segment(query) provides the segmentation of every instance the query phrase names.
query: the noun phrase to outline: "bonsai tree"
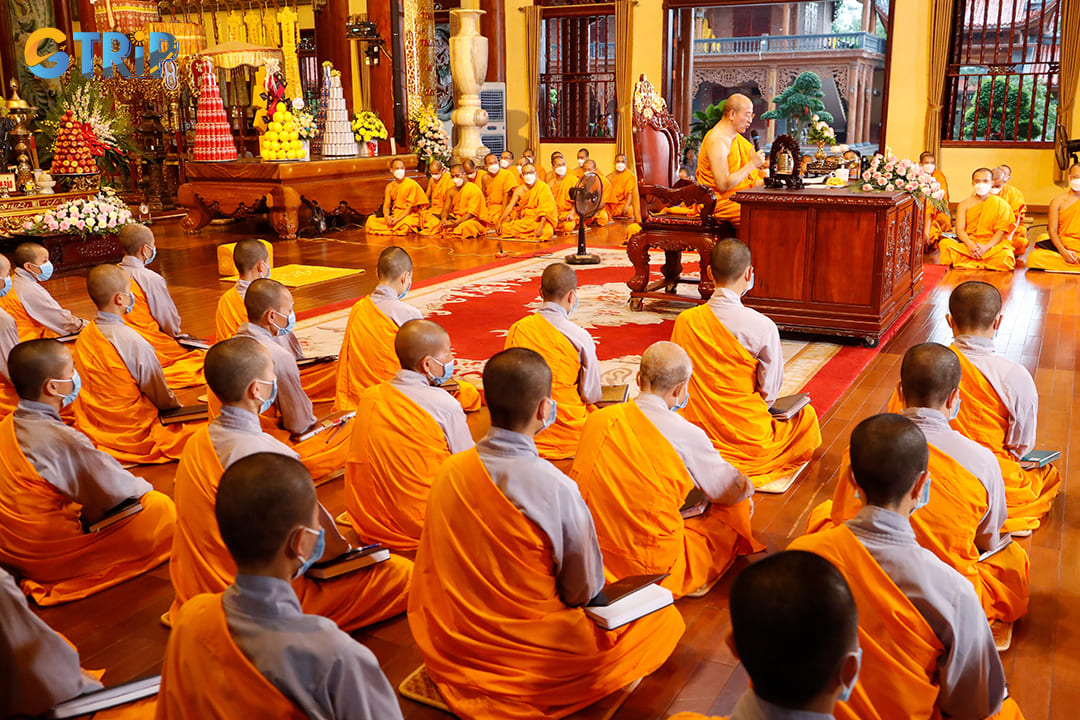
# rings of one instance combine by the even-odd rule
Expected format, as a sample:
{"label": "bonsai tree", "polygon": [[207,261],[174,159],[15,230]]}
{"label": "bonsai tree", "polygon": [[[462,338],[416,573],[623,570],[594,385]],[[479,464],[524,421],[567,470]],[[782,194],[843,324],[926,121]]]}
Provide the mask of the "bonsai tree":
{"label": "bonsai tree", "polygon": [[772,100],[775,108],[764,113],[761,118],[775,120],[783,119],[787,122],[788,132],[799,141],[805,128],[814,116],[827,123],[833,123],[834,117],[825,110],[821,80],[817,74],[809,70],[800,74],[795,80],[793,84]]}

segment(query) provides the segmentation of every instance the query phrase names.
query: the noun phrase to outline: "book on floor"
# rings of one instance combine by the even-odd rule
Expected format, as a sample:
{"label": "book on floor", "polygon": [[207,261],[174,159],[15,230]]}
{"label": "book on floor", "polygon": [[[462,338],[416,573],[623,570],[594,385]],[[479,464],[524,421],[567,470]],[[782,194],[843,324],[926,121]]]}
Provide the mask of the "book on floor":
{"label": "book on floor", "polygon": [[769,411],[774,418],[781,420],[789,420],[800,412],[800,410],[810,403],[810,398],[808,394],[804,393],[799,393],[793,395],[783,396],[776,399]]}
{"label": "book on floor", "polygon": [[297,361],[298,367],[302,368],[324,363],[338,361],[338,355],[326,355],[316,357],[304,358]]}
{"label": "book on floor", "polygon": [[97,533],[114,524],[143,510],[139,498],[129,498],[107,512],[101,520],[86,527],[87,533]]}
{"label": "book on floor", "polygon": [[355,416],[355,411],[339,411],[328,415],[316,421],[312,426],[302,433],[291,435],[292,441],[296,443],[305,441],[322,433],[339,427],[345,424]]}
{"label": "book on floor", "polygon": [[61,720],[80,717],[157,695],[160,687],[160,675],[155,675],[85,694],[59,704],[43,716],[47,720]]}
{"label": "book on floor", "polygon": [[694,486],[687,495],[680,509],[680,513],[683,519],[688,519],[703,515],[709,506],[709,500],[701,488]]}
{"label": "book on floor", "polygon": [[584,609],[588,617],[599,626],[607,630],[615,629],[635,620],[664,608],[673,603],[673,593],[657,583],[669,575],[665,574],[632,576],[608,584]]}
{"label": "book on floor", "polygon": [[629,398],[629,391],[630,389],[628,384],[617,384],[613,385],[602,386],[602,394],[601,398],[596,404],[601,407],[627,402]]}
{"label": "book on floor", "polygon": [[1021,458],[1019,462],[1022,469],[1036,469],[1041,468],[1059,459],[1061,455],[1060,451],[1050,450],[1033,450]]}
{"label": "book on floor", "polygon": [[177,423],[201,421],[209,419],[208,406],[206,403],[197,403],[191,405],[183,406],[159,411],[159,420],[162,425],[169,425]]}
{"label": "book on floor", "polygon": [[175,338],[178,343],[183,347],[188,349],[205,350],[209,350],[213,343],[207,339],[198,338],[187,335],[182,335]]}
{"label": "book on floor", "polygon": [[339,556],[326,561],[315,563],[304,573],[308,577],[319,579],[331,579],[386,560],[390,558],[390,550],[377,543],[352,549]]}

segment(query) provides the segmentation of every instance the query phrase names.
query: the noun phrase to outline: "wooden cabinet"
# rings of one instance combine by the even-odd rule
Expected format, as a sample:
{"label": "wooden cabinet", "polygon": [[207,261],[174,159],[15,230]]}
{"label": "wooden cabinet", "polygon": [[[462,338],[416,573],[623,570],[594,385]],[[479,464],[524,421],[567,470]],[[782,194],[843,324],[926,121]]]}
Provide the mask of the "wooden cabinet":
{"label": "wooden cabinet", "polygon": [[740,238],[751,247],[756,283],[743,302],[767,315],[783,330],[860,337],[871,347],[917,297],[922,285],[921,205],[906,193],[865,193],[844,189],[812,189],[794,190],[756,188],[739,192],[732,198],[741,204]]}

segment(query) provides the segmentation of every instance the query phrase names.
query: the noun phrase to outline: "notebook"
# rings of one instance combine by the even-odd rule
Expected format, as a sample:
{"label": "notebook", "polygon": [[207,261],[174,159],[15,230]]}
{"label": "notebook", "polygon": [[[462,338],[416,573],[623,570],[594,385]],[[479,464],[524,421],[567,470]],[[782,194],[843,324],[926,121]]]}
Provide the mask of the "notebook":
{"label": "notebook", "polygon": [[790,395],[777,398],[769,410],[773,417],[780,420],[789,420],[797,414],[804,407],[810,403],[810,398],[808,394],[804,393],[797,393],[799,394]]}
{"label": "notebook", "polygon": [[390,550],[377,543],[358,548],[354,548],[339,556],[326,561],[315,563],[304,573],[308,577],[319,579],[331,579],[386,560],[390,558]]}
{"label": "notebook", "polygon": [[304,358],[297,361],[297,366],[303,368],[322,363],[337,361],[338,357],[337,355],[326,355],[316,357]]}
{"label": "notebook", "polygon": [[601,398],[596,404],[601,407],[627,402],[629,398],[629,384],[617,384],[617,385],[602,386],[602,394]]}
{"label": "notebook", "polygon": [[[667,574],[650,576],[634,576],[609,584],[598,597],[610,597],[607,590],[611,589],[613,594],[618,594],[618,598],[601,605],[596,604],[596,599],[583,609],[592,621],[605,630],[612,630],[673,604],[673,595],[671,591],[657,584],[655,580],[662,580]],[[614,588],[626,582],[628,587],[635,587],[628,592],[622,592]]]}
{"label": "notebook", "polygon": [[1019,462],[1022,469],[1036,469],[1041,468],[1059,459],[1061,455],[1060,451],[1048,450],[1033,450],[1021,458]]}
{"label": "notebook", "polygon": [[58,342],[66,344],[76,341],[79,336],[78,332],[73,334],[66,335],[55,338]]}
{"label": "notebook", "polygon": [[158,694],[160,685],[160,674],[150,677],[136,680],[82,695],[59,704],[43,716],[48,720],[61,720],[89,715],[96,712],[153,696]]}
{"label": "notebook", "polygon": [[608,606],[633,593],[655,583],[659,582],[668,577],[670,573],[648,574],[630,576],[608,583],[604,587],[589,603],[589,607],[603,607]]}
{"label": "notebook", "polygon": [[114,524],[143,510],[139,498],[129,498],[108,511],[102,519],[95,523],[86,527],[86,532],[91,534],[97,533]]}
{"label": "notebook", "polygon": [[159,420],[163,426],[178,423],[207,420],[209,417],[207,403],[198,403],[191,405],[178,407],[159,411]]}
{"label": "notebook", "polygon": [[699,516],[704,514],[709,505],[709,500],[703,491],[699,487],[695,486],[690,491],[686,497],[684,503],[680,509],[680,513],[683,519],[688,519]]}
{"label": "notebook", "polygon": [[181,346],[189,349],[204,350],[208,350],[212,345],[211,340],[197,338],[186,335],[176,337],[176,340]]}
{"label": "notebook", "polygon": [[314,423],[312,427],[300,434],[294,434],[290,437],[294,443],[297,443],[305,441],[328,430],[337,428],[345,424],[355,416],[355,411],[339,411],[326,416]]}

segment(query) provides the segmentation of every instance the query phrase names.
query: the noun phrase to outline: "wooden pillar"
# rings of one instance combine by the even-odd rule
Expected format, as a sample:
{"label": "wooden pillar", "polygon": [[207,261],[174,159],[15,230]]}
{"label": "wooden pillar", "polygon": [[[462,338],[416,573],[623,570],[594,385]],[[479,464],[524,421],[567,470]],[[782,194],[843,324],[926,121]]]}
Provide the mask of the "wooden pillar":
{"label": "wooden pillar", "polygon": [[331,62],[334,68],[340,72],[342,88],[347,99],[347,106],[354,111],[360,109],[356,98],[352,97],[354,68],[350,48],[350,41],[345,38],[345,25],[348,14],[348,0],[327,0],[326,5],[315,14],[315,24],[316,42],[320,56]]}
{"label": "wooden pillar", "polygon": [[83,32],[92,32],[97,31],[94,7],[89,0],[77,0],[77,4],[79,17],[80,27]]}
{"label": "wooden pillar", "polygon": [[862,123],[862,87],[863,79],[860,65],[856,64],[852,69],[851,80],[854,87],[853,100],[850,107],[852,118],[849,131],[850,137],[848,144],[857,144],[861,142],[862,132],[861,121]]}
{"label": "wooden pillar", "polygon": [[54,19],[55,27],[65,34],[68,39],[64,49],[70,54],[74,54],[73,29],[70,0],[53,0]]}
{"label": "wooden pillar", "polygon": [[869,64],[864,67],[865,78],[864,87],[863,124],[863,142],[866,143],[870,141],[870,131],[872,107],[873,89],[873,69]]}
{"label": "wooden pillar", "polygon": [[481,0],[480,8],[486,12],[480,19],[480,32],[488,41],[488,60],[486,81],[491,82],[506,82],[505,0]]}
{"label": "wooden pillar", "polygon": [[[778,77],[778,66],[774,65],[770,65],[768,72],[767,88],[763,90],[767,101],[771,102],[772,98],[777,95]],[[770,144],[775,140],[776,134],[776,120],[769,120],[767,123],[767,143]],[[783,13],[787,14],[786,6]]]}
{"label": "wooden pillar", "polygon": [[859,64],[854,64],[849,67],[848,80],[849,84],[846,90],[848,111],[846,140],[847,144],[853,145],[857,142],[856,127],[856,119],[859,114],[859,96],[857,92]]}
{"label": "wooden pillar", "polygon": [[791,35],[791,8],[790,4],[785,4],[782,6],[781,17],[781,35]]}
{"label": "wooden pillar", "polygon": [[861,26],[862,32],[867,33],[872,32],[871,26],[873,11],[873,0],[863,0],[863,8]]}

